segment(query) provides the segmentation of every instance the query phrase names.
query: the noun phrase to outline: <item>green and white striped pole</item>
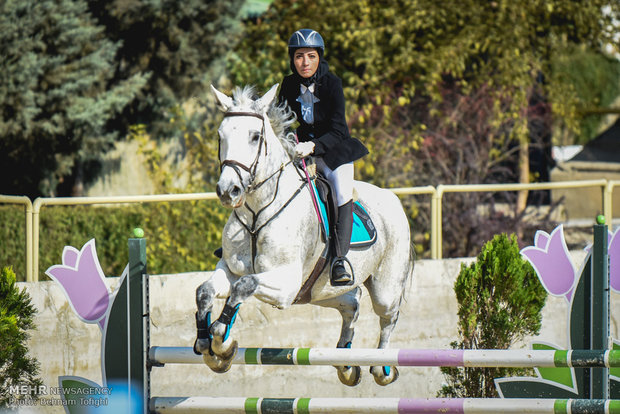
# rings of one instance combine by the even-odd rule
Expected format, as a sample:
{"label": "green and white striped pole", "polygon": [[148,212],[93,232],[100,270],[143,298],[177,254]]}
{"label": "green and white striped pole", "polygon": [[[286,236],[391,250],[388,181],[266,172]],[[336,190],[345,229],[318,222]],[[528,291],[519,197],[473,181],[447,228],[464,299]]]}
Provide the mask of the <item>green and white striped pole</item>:
{"label": "green and white striped pole", "polygon": [[340,414],[363,413],[384,414],[451,413],[465,414],[508,413],[549,414],[620,414],[620,400],[526,399],[420,399],[398,398],[249,398],[201,397],[153,397],[151,401],[150,410],[155,413],[186,413],[253,414],[265,413],[274,414],[308,414],[321,413]]}
{"label": "green and white striped pole", "polygon": [[[444,367],[620,367],[620,350],[509,350],[399,349],[347,348],[239,348],[232,364],[245,365],[334,365],[369,366],[373,365],[410,366],[427,367],[431,366]],[[151,365],[156,366],[167,364],[200,364],[204,363],[201,355],[196,355],[190,347],[167,347],[155,346],[150,348],[149,359]]]}

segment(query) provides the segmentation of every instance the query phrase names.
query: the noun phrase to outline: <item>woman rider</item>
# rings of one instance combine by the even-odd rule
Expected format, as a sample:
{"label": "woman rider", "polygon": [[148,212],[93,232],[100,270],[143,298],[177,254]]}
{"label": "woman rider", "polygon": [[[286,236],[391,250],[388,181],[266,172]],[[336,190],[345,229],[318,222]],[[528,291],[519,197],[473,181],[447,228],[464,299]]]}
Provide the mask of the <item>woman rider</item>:
{"label": "woman rider", "polygon": [[297,130],[298,142],[295,148],[296,157],[303,158],[313,154],[318,169],[330,182],[335,191],[338,207],[338,219],[335,226],[335,237],[333,248],[335,254],[331,268],[331,284],[336,286],[353,284],[353,278],[345,266],[345,257],[349,249],[352,227],[352,206],[354,169],[353,162],[369,153],[366,147],[358,140],[350,136],[345,117],[345,102],[341,79],[329,71],[328,63],[324,58],[324,41],[319,33],[310,29],[302,29],[295,32],[289,40],[288,49],[292,73],[283,79],[279,96],[280,102],[287,102],[296,115],[300,125]]}

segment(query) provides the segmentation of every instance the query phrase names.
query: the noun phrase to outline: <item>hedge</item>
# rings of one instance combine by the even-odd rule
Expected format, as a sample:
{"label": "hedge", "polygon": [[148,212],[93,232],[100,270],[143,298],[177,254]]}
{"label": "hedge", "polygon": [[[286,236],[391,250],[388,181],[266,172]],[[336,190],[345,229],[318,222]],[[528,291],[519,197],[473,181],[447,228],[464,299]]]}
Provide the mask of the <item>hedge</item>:
{"label": "hedge", "polygon": [[[127,241],[135,227],[143,227],[147,241],[148,271],[152,274],[177,273],[191,271],[213,269],[217,261],[212,251],[221,245],[221,230],[229,214],[217,201],[180,202],[145,204],[133,204],[118,206],[49,206],[40,211],[39,280],[48,279],[44,272],[49,266],[62,263],[62,250],[67,244],[79,249],[89,240],[95,237],[98,256],[104,273],[108,276],[120,276],[128,261]],[[22,207],[0,206],[0,267],[12,266],[21,281],[25,280],[25,215]]]}

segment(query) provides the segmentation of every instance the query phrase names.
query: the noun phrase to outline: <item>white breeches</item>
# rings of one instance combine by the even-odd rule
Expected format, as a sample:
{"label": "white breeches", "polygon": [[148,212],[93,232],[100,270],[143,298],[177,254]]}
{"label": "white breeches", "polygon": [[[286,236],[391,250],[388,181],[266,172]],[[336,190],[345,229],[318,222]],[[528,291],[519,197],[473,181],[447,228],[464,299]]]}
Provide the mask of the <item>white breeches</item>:
{"label": "white breeches", "polygon": [[344,164],[338,167],[334,170],[330,169],[325,163],[321,157],[316,157],[315,160],[317,168],[327,179],[333,187],[336,193],[336,197],[338,206],[343,205],[354,198],[353,197],[354,164],[350,163]]}

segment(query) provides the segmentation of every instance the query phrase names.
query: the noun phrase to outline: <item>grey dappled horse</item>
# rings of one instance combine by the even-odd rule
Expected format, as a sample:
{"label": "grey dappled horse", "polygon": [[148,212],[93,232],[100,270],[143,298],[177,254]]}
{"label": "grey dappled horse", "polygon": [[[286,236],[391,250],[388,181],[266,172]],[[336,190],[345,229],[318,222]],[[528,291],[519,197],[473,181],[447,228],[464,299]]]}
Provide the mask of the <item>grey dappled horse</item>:
{"label": "grey dappled horse", "polygon": [[[217,193],[223,205],[233,210],[223,230],[222,239],[223,255],[211,277],[197,288],[196,294],[197,310],[196,316],[197,336],[193,351],[202,354],[207,365],[217,372],[228,371],[238,347],[230,332],[238,307],[251,295],[282,310],[292,305],[304,282],[312,271],[324,248],[319,223],[303,173],[293,162],[294,135],[284,130],[295,121],[291,110],[274,104],[277,88],[276,84],[261,98],[253,100],[254,88],[236,88],[232,98],[211,87],[225,116],[219,128],[221,174],[217,186]],[[413,258],[408,221],[398,198],[391,191],[363,182],[355,181],[355,187],[361,202],[374,222],[377,232],[377,241],[367,248],[352,248],[348,254],[355,276],[355,284],[351,286],[330,286],[328,265],[311,288],[310,304],[339,309],[343,320],[337,347],[350,347],[354,333],[353,325],[358,316],[362,284],[368,289],[374,310],[380,320],[380,335],[378,348],[386,348],[398,318],[399,310],[413,271]],[[369,369],[379,385],[387,385],[398,378],[397,368],[376,366]],[[341,381],[350,386],[360,383],[360,367],[336,367]],[[211,310],[215,298],[227,298],[226,303],[218,319],[211,323]]]}

